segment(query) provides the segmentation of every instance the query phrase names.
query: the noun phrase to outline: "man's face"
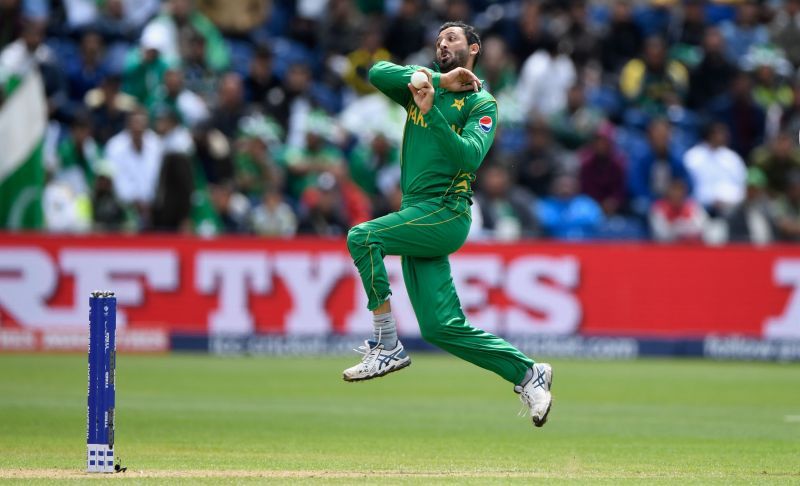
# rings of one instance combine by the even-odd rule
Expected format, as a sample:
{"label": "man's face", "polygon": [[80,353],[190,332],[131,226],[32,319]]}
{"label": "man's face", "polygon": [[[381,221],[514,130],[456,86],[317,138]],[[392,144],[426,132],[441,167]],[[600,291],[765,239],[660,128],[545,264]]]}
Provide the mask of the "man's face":
{"label": "man's face", "polygon": [[436,43],[436,59],[441,71],[445,73],[457,67],[466,67],[469,56],[469,46],[463,29],[459,27],[449,27],[441,32],[438,37]]}
{"label": "man's face", "polygon": [[144,133],[147,128],[148,122],[147,115],[142,113],[135,113],[131,115],[128,122],[131,135],[136,139],[140,139]]}

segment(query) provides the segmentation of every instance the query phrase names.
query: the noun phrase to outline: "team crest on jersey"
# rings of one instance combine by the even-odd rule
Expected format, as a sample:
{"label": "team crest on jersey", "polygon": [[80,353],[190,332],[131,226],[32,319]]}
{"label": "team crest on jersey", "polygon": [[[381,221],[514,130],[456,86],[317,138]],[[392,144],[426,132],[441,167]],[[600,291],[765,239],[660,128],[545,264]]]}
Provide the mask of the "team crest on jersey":
{"label": "team crest on jersey", "polygon": [[479,121],[479,126],[483,132],[488,133],[491,131],[493,124],[492,120],[490,116],[483,116]]}

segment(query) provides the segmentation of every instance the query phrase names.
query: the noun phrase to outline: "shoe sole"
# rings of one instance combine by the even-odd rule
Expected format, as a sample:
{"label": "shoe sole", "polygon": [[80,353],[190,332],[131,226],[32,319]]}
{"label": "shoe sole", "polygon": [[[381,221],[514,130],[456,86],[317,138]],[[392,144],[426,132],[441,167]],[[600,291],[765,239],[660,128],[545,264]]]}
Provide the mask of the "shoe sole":
{"label": "shoe sole", "polygon": [[[542,427],[547,421],[552,405],[553,399],[550,393],[550,401],[545,412],[541,418],[537,420],[536,418],[532,417],[533,424],[537,427]],[[553,374],[552,366],[550,369],[550,378],[548,382],[548,392],[549,394],[552,387]]]}
{"label": "shoe sole", "polygon": [[347,382],[357,382],[370,380],[376,378],[382,377],[394,372],[401,370],[411,365],[411,361],[409,358],[408,360],[395,367],[394,367],[383,372],[359,378],[349,378],[343,375],[343,380]]}

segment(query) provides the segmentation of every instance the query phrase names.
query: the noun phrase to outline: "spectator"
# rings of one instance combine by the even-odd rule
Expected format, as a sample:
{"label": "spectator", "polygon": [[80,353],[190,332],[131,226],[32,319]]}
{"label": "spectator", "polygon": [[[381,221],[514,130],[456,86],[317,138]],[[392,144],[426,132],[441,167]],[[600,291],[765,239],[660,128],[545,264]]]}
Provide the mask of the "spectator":
{"label": "spectator", "polygon": [[683,0],[683,17],[678,28],[673,37],[675,43],[693,46],[700,46],[703,40],[707,24],[706,19],[706,0]]}
{"label": "spectator", "polygon": [[80,1],[62,1],[69,26],[72,30],[103,25],[105,33],[113,34],[128,33],[132,31],[139,31],[144,23],[157,12],[160,5],[160,0],[109,0],[102,2],[95,2],[90,0]]}
{"label": "spectator", "polygon": [[198,166],[201,179],[211,184],[222,184],[234,178],[234,172],[229,141],[220,131],[212,128],[209,122],[204,122],[193,128],[192,133],[193,144],[195,151],[195,160]]}
{"label": "spectator", "polygon": [[751,47],[765,44],[769,42],[769,33],[767,28],[760,23],[760,8],[758,3],[754,0],[744,0],[738,4],[736,18],[735,22],[729,21],[723,22],[720,26],[721,32],[726,42],[728,56],[731,61],[735,62],[746,54]]}
{"label": "spectator", "polygon": [[55,54],[51,48],[44,43],[45,37],[45,22],[27,20],[23,25],[21,37],[8,45],[0,53],[0,76],[22,78],[34,68],[38,68],[43,81],[46,95],[49,115],[62,120],[68,117],[64,111],[68,99],[67,86]]}
{"label": "spectator", "polygon": [[528,192],[513,184],[510,172],[506,166],[501,163],[492,163],[482,166],[479,176],[479,188],[474,197],[477,202],[481,215],[482,226],[480,230],[483,235],[492,239],[511,241],[524,237],[531,237],[536,235],[538,231],[537,224],[532,209],[534,205],[534,200]]}
{"label": "spectator", "polygon": [[683,179],[674,179],[669,182],[664,198],[656,201],[651,208],[649,217],[652,236],[657,242],[701,242],[708,216],[702,206],[688,196],[688,189]]}
{"label": "spectator", "polygon": [[165,155],[161,167],[152,207],[152,228],[157,231],[189,233],[191,229],[190,214],[192,204],[191,200],[194,189],[194,182],[190,156],[184,153],[171,152]]}
{"label": "spectator", "polygon": [[586,104],[583,87],[577,83],[567,91],[567,102],[565,108],[551,115],[549,122],[556,140],[566,149],[575,150],[583,146],[591,140],[603,120],[602,112]]}
{"label": "spectator", "polygon": [[782,49],[786,54],[789,61],[795,66],[800,66],[800,0],[786,0],[783,4],[781,9],[776,15],[772,25],[770,37],[773,43]]}
{"label": "spectator", "polygon": [[625,204],[626,160],[615,144],[613,126],[609,123],[604,123],[597,131],[591,144],[579,153],[581,192],[591,197],[600,204],[606,215],[610,216],[618,214]]}
{"label": "spectator", "polygon": [[335,177],[331,173],[324,172],[319,174],[314,186],[310,186],[303,196],[303,202],[304,210],[300,219],[298,230],[300,234],[336,237],[345,236],[349,228],[342,204],[341,195],[338,190]]}
{"label": "spectator", "polygon": [[153,32],[142,36],[140,48],[132,50],[127,56],[123,70],[123,90],[137,99],[139,103],[146,106],[150,105],[163,82],[164,74],[169,67],[162,54],[164,40],[157,37],[158,32]]}
{"label": "spectator", "polygon": [[627,1],[617,1],[612,4],[611,18],[606,35],[602,37],[600,53],[603,69],[610,73],[617,73],[625,63],[639,54],[644,37],[640,28],[633,19],[632,6]]}
{"label": "spectator", "polygon": [[242,233],[247,229],[248,219],[251,210],[251,206],[247,197],[235,191],[235,184],[231,181],[224,180],[219,183],[209,185],[209,192],[214,214],[214,223],[216,228],[212,233]]}
{"label": "spectator", "polygon": [[697,110],[704,110],[711,100],[719,94],[727,91],[733,78],[737,71],[735,65],[728,61],[725,52],[724,39],[718,29],[712,27],[707,29],[702,41],[703,53],[702,61],[691,72],[688,100],[688,107]]}
{"label": "spectator", "polygon": [[709,110],[715,119],[724,121],[727,125],[732,140],[731,148],[743,158],[748,156],[752,149],[762,143],[766,125],[766,115],[763,109],[754,101],[752,91],[752,81],[747,73],[736,73],[728,92],[716,98],[710,105]]}
{"label": "spectator", "polygon": [[[276,119],[287,136],[287,141],[291,146],[298,147],[303,145],[303,136],[301,128],[305,125],[303,119],[312,108],[311,96],[312,76],[310,67],[304,63],[294,63],[289,66],[282,85],[271,89],[267,94],[266,107],[266,112]],[[290,127],[290,120],[294,125]]]}
{"label": "spectator", "polygon": [[655,200],[665,198],[670,181],[678,179],[683,181],[687,187],[691,188],[690,179],[682,161],[682,155],[672,142],[672,129],[667,119],[656,119],[649,123],[646,148],[640,152],[634,152],[631,157],[628,173],[628,189],[631,199],[631,208],[635,214],[642,215],[647,214],[651,205]]}
{"label": "spectator", "polygon": [[0,53],[0,72],[7,76],[15,75],[22,78],[35,67],[43,65],[53,65],[57,62],[55,54],[51,48],[44,43],[45,29],[45,23],[28,20],[22,24],[21,35],[15,40],[7,45]]}
{"label": "spectator", "polygon": [[524,113],[534,116],[549,116],[563,109],[566,105],[568,89],[577,81],[577,75],[575,66],[569,56],[560,52],[555,41],[550,41],[545,43],[543,48],[538,50],[527,59],[521,69],[516,96]]}
{"label": "spectator", "polygon": [[0,52],[9,44],[15,41],[21,34],[23,26],[22,15],[22,6],[23,0],[3,0],[0,4]]}
{"label": "spectator", "polygon": [[370,200],[366,193],[350,178],[346,166],[343,166],[328,173],[335,177],[337,187],[340,194],[345,217],[349,228],[366,221],[372,217],[372,208]]}
{"label": "spectator", "polygon": [[477,76],[485,81],[490,88],[495,98],[500,98],[504,92],[513,92],[517,82],[516,71],[513,61],[508,55],[507,46],[500,36],[485,38],[482,42],[480,63],[476,67],[475,72]]}
{"label": "spectator", "polygon": [[193,155],[194,151],[193,139],[190,131],[183,125],[180,122],[179,116],[175,110],[169,107],[165,106],[154,112],[154,125],[155,131],[161,138],[164,154],[183,154],[189,156]]}
{"label": "spectator", "polygon": [[199,123],[209,118],[209,113],[208,108],[204,100],[197,94],[185,88],[183,72],[179,69],[171,68],[164,73],[164,82],[162,87],[154,97],[152,107],[156,109],[167,107],[174,111],[178,116],[181,123],[191,128],[195,126]]}
{"label": "spectator", "polygon": [[327,14],[323,17],[320,29],[320,43],[325,53],[331,55],[345,55],[359,49],[360,39],[365,23],[364,18],[355,6],[353,0],[328,0]]}
{"label": "spectator", "polygon": [[397,14],[389,22],[384,39],[385,45],[388,50],[394,57],[402,62],[412,54],[421,50],[425,45],[426,35],[422,9],[421,0],[402,0]]}
{"label": "spectator", "polygon": [[800,79],[796,79],[793,86],[793,100],[792,105],[785,110],[781,115],[780,124],[780,129],[792,133],[800,133]]}
{"label": "spectator", "polygon": [[767,114],[771,108],[786,109],[792,105],[794,93],[792,88],[786,80],[785,76],[791,72],[791,67],[781,53],[770,46],[753,47],[743,61],[744,66],[753,68],[755,84],[753,90],[753,99]]}
{"label": "spectator", "polygon": [[382,37],[380,32],[377,27],[372,27],[367,29],[363,37],[359,48],[347,55],[348,67],[344,75],[344,79],[350,87],[359,95],[363,95],[371,93],[376,90],[368,80],[368,73],[373,64],[380,61],[387,61],[391,59],[391,55],[382,45]]}
{"label": "spectator", "polygon": [[297,230],[297,219],[294,212],[291,208],[283,199],[282,193],[274,187],[264,192],[263,199],[260,205],[253,209],[250,215],[250,225],[252,232],[260,236],[277,236],[286,238],[294,236]]}
{"label": "spectator", "polygon": [[42,205],[44,220],[44,227],[48,232],[57,233],[83,233],[88,232],[91,226],[91,210],[90,201],[87,195],[75,193],[69,185],[59,181],[53,180],[46,184],[42,196]]}
{"label": "spectator", "polygon": [[269,14],[273,7],[273,1],[232,0],[223,2],[209,1],[203,1],[197,2],[198,7],[211,21],[216,27],[232,36],[245,36],[258,29],[269,21]]}
{"label": "spectator", "polygon": [[690,149],[684,156],[684,164],[692,179],[694,190],[694,196],[706,209],[713,216],[726,216],[745,198],[746,170],[745,165],[741,157],[728,147],[728,129],[722,122],[713,122],[706,129],[704,138],[701,142]]}
{"label": "spectator", "polygon": [[517,65],[521,64],[537,51],[554,42],[551,35],[547,32],[541,9],[541,3],[534,0],[522,0],[518,16],[513,16],[509,26],[499,25],[494,28],[502,33],[511,50]]}
{"label": "spectator", "polygon": [[250,62],[248,73],[244,80],[245,92],[245,97],[248,102],[261,105],[267,102],[268,93],[273,89],[280,86],[280,80],[274,75],[273,68],[273,55],[270,49],[265,46],[259,46]]}
{"label": "spectator", "polygon": [[110,166],[105,160],[100,164],[94,186],[92,197],[93,219],[93,227],[94,231],[106,232],[117,232],[126,228],[131,220],[125,207],[117,197],[114,191],[113,179],[113,175],[110,171]]}
{"label": "spectator", "polygon": [[668,106],[681,105],[688,87],[688,75],[686,70],[679,62],[667,59],[667,51],[663,40],[658,37],[650,37],[645,41],[642,58],[633,59],[624,65],[620,77],[620,85],[622,93],[629,103],[649,114],[664,114]]}
{"label": "spectator", "polygon": [[324,119],[318,118],[311,121],[307,128],[305,148],[290,148],[286,155],[286,162],[289,175],[289,194],[298,199],[306,189],[316,184],[320,174],[331,172],[340,173],[345,164],[343,153],[326,139],[329,135],[330,124]]}
{"label": "spectator", "polygon": [[770,202],[765,192],[767,180],[759,168],[751,167],[748,171],[746,196],[744,202],[727,218],[729,241],[734,242],[746,242],[756,244],[768,244],[774,239],[771,218]]}
{"label": "spectator", "polygon": [[107,0],[99,4],[102,8],[94,26],[103,36],[111,42],[133,43],[141,32],[143,25],[157,13],[161,4],[161,0]]}
{"label": "spectator", "polygon": [[766,186],[770,193],[774,195],[785,194],[790,174],[800,169],[800,152],[795,144],[795,134],[784,131],[780,133],[769,143],[755,149],[750,158],[751,166],[758,167],[766,178]]}
{"label": "spectator", "polygon": [[213,111],[211,119],[211,125],[229,138],[234,137],[238,129],[240,120],[245,114],[245,108],[242,78],[237,73],[228,73],[223,77],[219,86],[218,95],[218,102],[216,107]]}
{"label": "spectator", "polygon": [[197,34],[192,34],[187,41],[187,52],[180,69],[184,72],[185,83],[186,87],[191,91],[196,93],[213,104],[222,75],[221,73],[213,70],[208,64],[206,53],[206,40],[201,36]]}
{"label": "spectator", "polygon": [[567,5],[566,9],[567,13],[564,32],[559,32],[557,28],[554,33],[564,45],[564,50],[569,53],[576,66],[581,69],[587,65],[590,61],[594,61],[599,57],[598,49],[600,40],[594,31],[589,25],[588,20],[586,0],[571,0]]}
{"label": "spectator", "polygon": [[527,125],[526,145],[518,156],[517,161],[514,165],[517,169],[516,179],[519,184],[540,198],[548,195],[557,174],[568,173],[575,173],[577,169],[577,162],[571,153],[560,150],[558,146],[553,140],[549,126],[544,121],[533,121]]}
{"label": "spectator", "polygon": [[219,72],[227,68],[229,64],[229,53],[224,40],[217,28],[201,13],[194,8],[192,0],[167,0],[165,12],[148,23],[142,34],[142,39],[153,37],[160,39],[159,47],[164,58],[168,63],[173,64],[189,57],[190,39],[197,36],[204,40],[205,50],[205,61],[210,70]]}
{"label": "spectator", "polygon": [[377,132],[368,143],[360,143],[352,151],[349,158],[349,169],[352,179],[365,193],[374,198],[383,193],[400,180],[400,150],[387,137],[383,132]]}
{"label": "spectator", "polygon": [[101,82],[100,88],[95,88],[87,93],[84,99],[84,103],[89,110],[92,122],[94,139],[103,147],[113,135],[122,131],[129,113],[137,106],[135,98],[120,91],[121,81],[120,76],[110,75]]}
{"label": "spectator", "polygon": [[75,194],[88,195],[94,184],[95,175],[100,159],[100,149],[92,137],[91,118],[85,113],[78,113],[71,122],[68,135],[57,146],[58,170],[57,179],[67,182]]}
{"label": "spectator", "polygon": [[266,118],[253,116],[245,119],[240,127],[242,136],[238,142],[238,149],[234,161],[235,178],[237,190],[255,203],[262,200],[268,187],[283,187],[283,175],[273,159],[270,147],[279,143],[279,134],[274,123],[270,124]]}
{"label": "spectator", "polygon": [[800,172],[795,171],[791,173],[787,181],[787,188],[786,193],[778,197],[773,206],[773,215],[778,237],[781,241],[794,242],[800,242]]}
{"label": "spectator", "polygon": [[549,237],[562,240],[587,240],[593,238],[603,221],[603,211],[591,197],[578,193],[579,183],[575,177],[568,175],[560,175],[554,181],[552,195],[539,200],[536,205],[536,214],[541,226]]}
{"label": "spectator", "polygon": [[127,128],[109,140],[105,151],[114,179],[114,190],[121,202],[132,205],[136,208],[141,227],[146,227],[148,222],[150,208],[154,197],[161,167],[163,149],[159,136],[148,128],[148,118],[146,112],[140,109],[131,113],[128,117]]}
{"label": "spectator", "polygon": [[99,86],[109,73],[104,62],[104,45],[102,37],[95,31],[86,31],[81,38],[79,62],[67,64],[66,70],[69,87],[69,96],[72,101],[82,102],[87,92]]}

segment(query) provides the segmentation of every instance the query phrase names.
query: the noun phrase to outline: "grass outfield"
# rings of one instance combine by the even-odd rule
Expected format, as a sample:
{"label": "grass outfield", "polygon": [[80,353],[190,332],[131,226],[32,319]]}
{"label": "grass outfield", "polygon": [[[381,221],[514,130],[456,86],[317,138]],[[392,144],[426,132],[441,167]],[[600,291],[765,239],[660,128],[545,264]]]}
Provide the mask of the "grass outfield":
{"label": "grass outfield", "polygon": [[[220,358],[197,355],[121,356],[118,361],[117,454],[129,470],[112,478],[142,482],[197,484],[281,482],[374,483],[385,477],[390,483],[529,484],[539,479],[604,483],[800,483],[800,366],[676,360],[645,360],[622,362],[554,361],[554,404],[548,424],[540,430],[516,415],[521,407],[510,386],[489,373],[444,355],[415,355],[411,367],[392,376],[366,383],[342,383],[339,372],[353,359],[333,358]],[[0,479],[38,483],[68,478],[85,480],[86,358],[80,355],[0,355]]]}

